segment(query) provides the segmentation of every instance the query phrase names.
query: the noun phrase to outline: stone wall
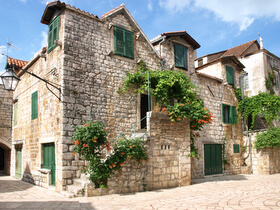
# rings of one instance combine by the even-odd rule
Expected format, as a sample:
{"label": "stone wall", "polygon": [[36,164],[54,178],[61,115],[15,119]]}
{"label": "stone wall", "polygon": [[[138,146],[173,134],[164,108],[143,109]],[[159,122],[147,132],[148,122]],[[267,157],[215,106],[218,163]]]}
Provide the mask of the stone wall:
{"label": "stone wall", "polygon": [[[150,69],[158,69],[159,59],[154,53],[150,53],[154,50],[145,39],[144,35],[140,35],[136,40],[136,34],[140,31],[132,22],[124,12],[112,15],[101,21],[100,19],[89,17],[79,12],[75,12],[66,9],[63,14],[65,18],[65,27],[63,41],[63,94],[63,159],[62,168],[63,190],[67,184],[72,184],[72,180],[80,176],[80,168],[83,164],[80,160],[76,160],[72,154],[73,146],[72,138],[74,127],[83,124],[83,120],[87,120],[100,121],[107,125],[106,130],[111,141],[124,131],[140,120],[140,96],[134,93],[120,94],[117,92],[126,76],[126,72],[134,72],[137,68],[137,60],[142,59]],[[114,50],[113,27],[108,27],[114,25],[127,29],[134,33],[134,59],[130,59],[113,54]]]}
{"label": "stone wall", "polygon": [[[18,112],[17,119],[17,125],[13,127],[13,139],[12,160],[16,160],[16,147],[22,147],[22,180],[35,184],[48,186],[39,170],[43,168],[43,145],[46,143],[53,143],[55,147],[56,180],[58,187],[61,182],[61,165],[62,159],[61,155],[62,151],[61,137],[62,133],[62,104],[56,96],[51,93],[46,87],[46,83],[31,75],[26,73],[25,73],[20,76],[20,81],[16,90],[14,93],[14,99],[17,99]],[[48,54],[45,49],[40,50],[32,59],[26,69],[42,78],[43,78],[60,86],[62,77],[61,64],[61,51],[58,47]],[[35,119],[31,119],[31,96],[36,90],[38,93],[38,117]],[[59,96],[59,91],[49,85],[49,89]],[[16,161],[13,161],[12,171],[12,175],[15,176],[15,167]],[[46,59],[39,56],[42,54],[46,54]]]}
{"label": "stone wall", "polygon": [[[252,166],[252,171],[253,174],[271,174],[280,173],[280,148],[271,148],[257,149],[255,148],[255,144],[257,132],[252,132],[250,133],[251,139],[251,143],[252,147],[251,152],[252,150],[252,157],[250,157],[246,159],[246,163],[248,166]],[[244,136],[244,140],[245,142],[249,142],[249,136]],[[244,155],[244,157],[248,155],[249,150],[248,146]],[[252,160],[252,165],[251,164],[251,158]]]}
{"label": "stone wall", "polygon": [[11,158],[12,136],[12,126],[13,106],[13,98],[12,91],[8,91],[4,90],[4,86],[0,83],[0,146],[4,151],[4,172],[5,174],[10,175],[10,162]]}
{"label": "stone wall", "polygon": [[97,189],[88,192],[90,196],[119,193],[137,192],[141,191],[152,190],[167,188],[190,185],[191,179],[191,160],[188,156],[190,152],[190,148],[189,121],[181,122],[175,125],[171,125],[168,115],[164,113],[152,112],[151,117],[151,136],[148,138],[146,146],[149,161],[146,161],[139,163],[134,160],[130,160],[126,161],[120,172],[116,172],[109,180],[107,189]]}

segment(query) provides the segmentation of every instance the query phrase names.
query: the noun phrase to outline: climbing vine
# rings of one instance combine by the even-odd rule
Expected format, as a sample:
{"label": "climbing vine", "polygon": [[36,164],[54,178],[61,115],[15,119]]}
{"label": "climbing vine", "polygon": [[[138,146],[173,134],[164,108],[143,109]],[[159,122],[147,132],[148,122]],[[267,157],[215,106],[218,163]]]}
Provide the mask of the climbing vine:
{"label": "climbing vine", "polygon": [[276,75],[273,71],[272,69],[272,71],[268,71],[268,77],[266,77],[266,81],[265,82],[266,87],[270,94],[275,94],[274,87],[276,84]]}
{"label": "climbing vine", "polygon": [[259,94],[251,97],[246,97],[241,101],[239,102],[238,107],[239,115],[243,116],[246,121],[250,115],[252,118],[252,124],[251,128],[254,126],[257,116],[260,116],[264,118],[270,126],[272,123],[272,121],[279,118],[280,106],[280,97],[277,95],[272,95],[269,93],[263,92],[259,92]]}
{"label": "climbing vine", "polygon": [[[107,187],[107,179],[117,170],[121,171],[125,161],[128,159],[135,159],[139,162],[141,162],[148,159],[144,145],[145,142],[143,140],[135,139],[119,139],[114,145],[110,145],[109,141],[107,139],[107,135],[101,122],[87,122],[82,126],[78,127],[77,126],[73,136],[74,147],[72,155],[78,154],[83,157],[83,159],[89,162],[88,166],[84,168],[84,172],[88,173],[90,180],[94,183],[96,188],[103,187]],[[106,155],[106,151],[111,151],[110,155]]]}
{"label": "climbing vine", "polygon": [[272,127],[274,128],[270,128],[265,132],[259,134],[258,133],[256,137],[257,141],[256,140],[255,145],[257,149],[264,148],[269,148],[267,147],[276,148],[276,147],[280,148],[280,128],[278,127]]}
{"label": "climbing vine", "polygon": [[[195,139],[199,136],[198,131],[202,130],[203,126],[208,123],[211,124],[213,116],[207,108],[205,108],[202,100],[198,98],[196,88],[186,75],[180,71],[174,71],[162,70],[152,71],[148,69],[144,63],[140,63],[137,71],[133,73],[127,73],[127,76],[122,86],[119,91],[119,93],[127,92],[133,90],[141,93],[145,93],[149,90],[151,94],[156,97],[157,103],[158,106],[162,107],[162,111],[168,111],[169,118],[172,123],[179,122],[186,120],[190,120],[191,134],[191,152],[190,156],[194,156],[199,157],[198,152],[194,145],[195,145]],[[147,77],[149,72],[149,78]]]}

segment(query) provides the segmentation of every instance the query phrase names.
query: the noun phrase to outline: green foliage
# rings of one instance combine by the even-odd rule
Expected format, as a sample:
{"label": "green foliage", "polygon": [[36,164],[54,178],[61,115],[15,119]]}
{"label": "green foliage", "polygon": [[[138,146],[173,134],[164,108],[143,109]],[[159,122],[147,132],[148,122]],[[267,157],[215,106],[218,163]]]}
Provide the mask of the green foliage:
{"label": "green foliage", "polygon": [[[186,119],[191,121],[191,131],[192,129],[191,138],[193,146],[195,142],[195,137],[194,131],[202,130],[203,125],[207,123],[211,123],[213,119],[213,115],[205,108],[202,100],[197,97],[196,88],[193,83],[189,80],[188,76],[181,72],[163,70],[152,71],[146,68],[146,66],[144,63],[140,63],[137,71],[133,73],[128,72],[125,80],[122,87],[119,91],[119,93],[129,92],[132,89],[140,93],[147,93],[150,86],[150,91],[151,95],[155,96],[159,106],[164,107],[161,111],[167,111],[171,121],[174,122],[182,121]],[[198,154],[195,146],[191,147],[196,150],[191,152],[191,157],[194,154]],[[149,73],[149,79],[147,78]]]}
{"label": "green foliage", "polygon": [[266,79],[265,84],[267,89],[270,93],[271,94],[275,94],[274,87],[276,84],[276,76],[274,72],[273,73],[273,69],[272,71],[268,71],[268,77],[266,77]]}
{"label": "green foliage", "polygon": [[235,95],[239,102],[242,100],[242,92],[241,88],[238,88],[234,87]]}
{"label": "green foliage", "polygon": [[256,148],[258,149],[263,148],[267,148],[269,147],[274,148],[279,147],[280,149],[280,128],[278,127],[272,127],[274,128],[270,128],[265,132],[259,134],[258,133],[256,137],[257,141],[255,143]]}
{"label": "green foliage", "polygon": [[271,125],[272,121],[279,118],[280,106],[280,97],[277,95],[272,95],[268,93],[264,92],[259,92],[259,94],[251,97],[245,97],[240,103],[239,101],[238,108],[239,114],[244,117],[245,121],[250,116],[252,116],[252,125],[251,129],[254,126],[256,118],[258,115],[264,117],[267,122],[267,123]]}
{"label": "green foliage", "polygon": [[[122,170],[122,166],[127,159],[131,159],[135,158],[139,162],[141,162],[148,159],[144,145],[144,141],[137,139],[121,139],[116,142],[112,148],[110,144],[107,140],[107,136],[102,123],[98,122],[97,123],[89,122],[84,124],[84,126],[76,127],[73,138],[75,145],[73,155],[77,153],[83,156],[84,160],[89,161],[89,165],[83,170],[90,175],[90,180],[95,183],[96,188],[107,186],[107,179],[117,170]],[[106,157],[105,152],[110,150],[113,149],[113,154]]]}

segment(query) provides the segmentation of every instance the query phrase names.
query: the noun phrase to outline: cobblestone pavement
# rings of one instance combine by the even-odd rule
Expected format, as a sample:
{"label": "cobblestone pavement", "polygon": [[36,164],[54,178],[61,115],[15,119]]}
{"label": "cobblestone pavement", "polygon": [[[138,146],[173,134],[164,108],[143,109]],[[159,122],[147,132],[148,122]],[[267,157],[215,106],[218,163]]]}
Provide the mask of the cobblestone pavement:
{"label": "cobblestone pavement", "polygon": [[273,175],[240,175],[230,176],[208,177],[204,179],[194,180],[193,185],[184,187],[137,193],[125,195],[113,195],[83,198],[66,198],[56,192],[49,190],[23,182],[8,176],[0,176],[0,209],[99,209],[134,209],[138,210],[145,209],[149,210],[194,209],[280,209],[280,173]]}

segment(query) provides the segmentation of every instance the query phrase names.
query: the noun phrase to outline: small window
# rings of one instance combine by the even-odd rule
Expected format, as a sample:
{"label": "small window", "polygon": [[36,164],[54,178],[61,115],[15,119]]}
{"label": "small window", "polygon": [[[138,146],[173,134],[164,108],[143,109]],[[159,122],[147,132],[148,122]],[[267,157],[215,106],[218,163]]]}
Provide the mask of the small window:
{"label": "small window", "polygon": [[13,112],[14,112],[13,115],[13,125],[16,126],[17,124],[17,117],[18,103],[15,103],[13,109],[14,107]]}
{"label": "small window", "polygon": [[231,124],[236,124],[237,122],[237,111],[235,106],[225,105],[227,104],[222,104],[222,119],[224,123]]}
{"label": "small window", "polygon": [[31,118],[32,120],[38,118],[38,91],[34,92],[31,96]]}
{"label": "small window", "polygon": [[48,39],[48,52],[52,51],[57,45],[54,42],[54,41],[59,39],[59,23],[60,19],[58,15],[50,24],[49,26]]}
{"label": "small window", "polygon": [[134,59],[134,47],[133,32],[129,31],[119,27],[114,26],[114,52],[117,56],[118,55],[129,58]]}
{"label": "small window", "polygon": [[245,90],[248,90],[249,88],[249,79],[247,74],[244,78],[244,82]]}
{"label": "small window", "polygon": [[226,66],[226,75],[227,81],[229,84],[234,85],[234,69],[232,67],[228,66]]}
{"label": "small window", "polygon": [[233,153],[240,153],[240,145],[238,144],[234,144],[233,147]]}
{"label": "small window", "polygon": [[184,68],[182,69],[188,70],[188,65],[187,58],[188,60],[187,52],[187,48],[184,46],[178,44],[174,44],[174,51],[175,67],[180,68]]}

